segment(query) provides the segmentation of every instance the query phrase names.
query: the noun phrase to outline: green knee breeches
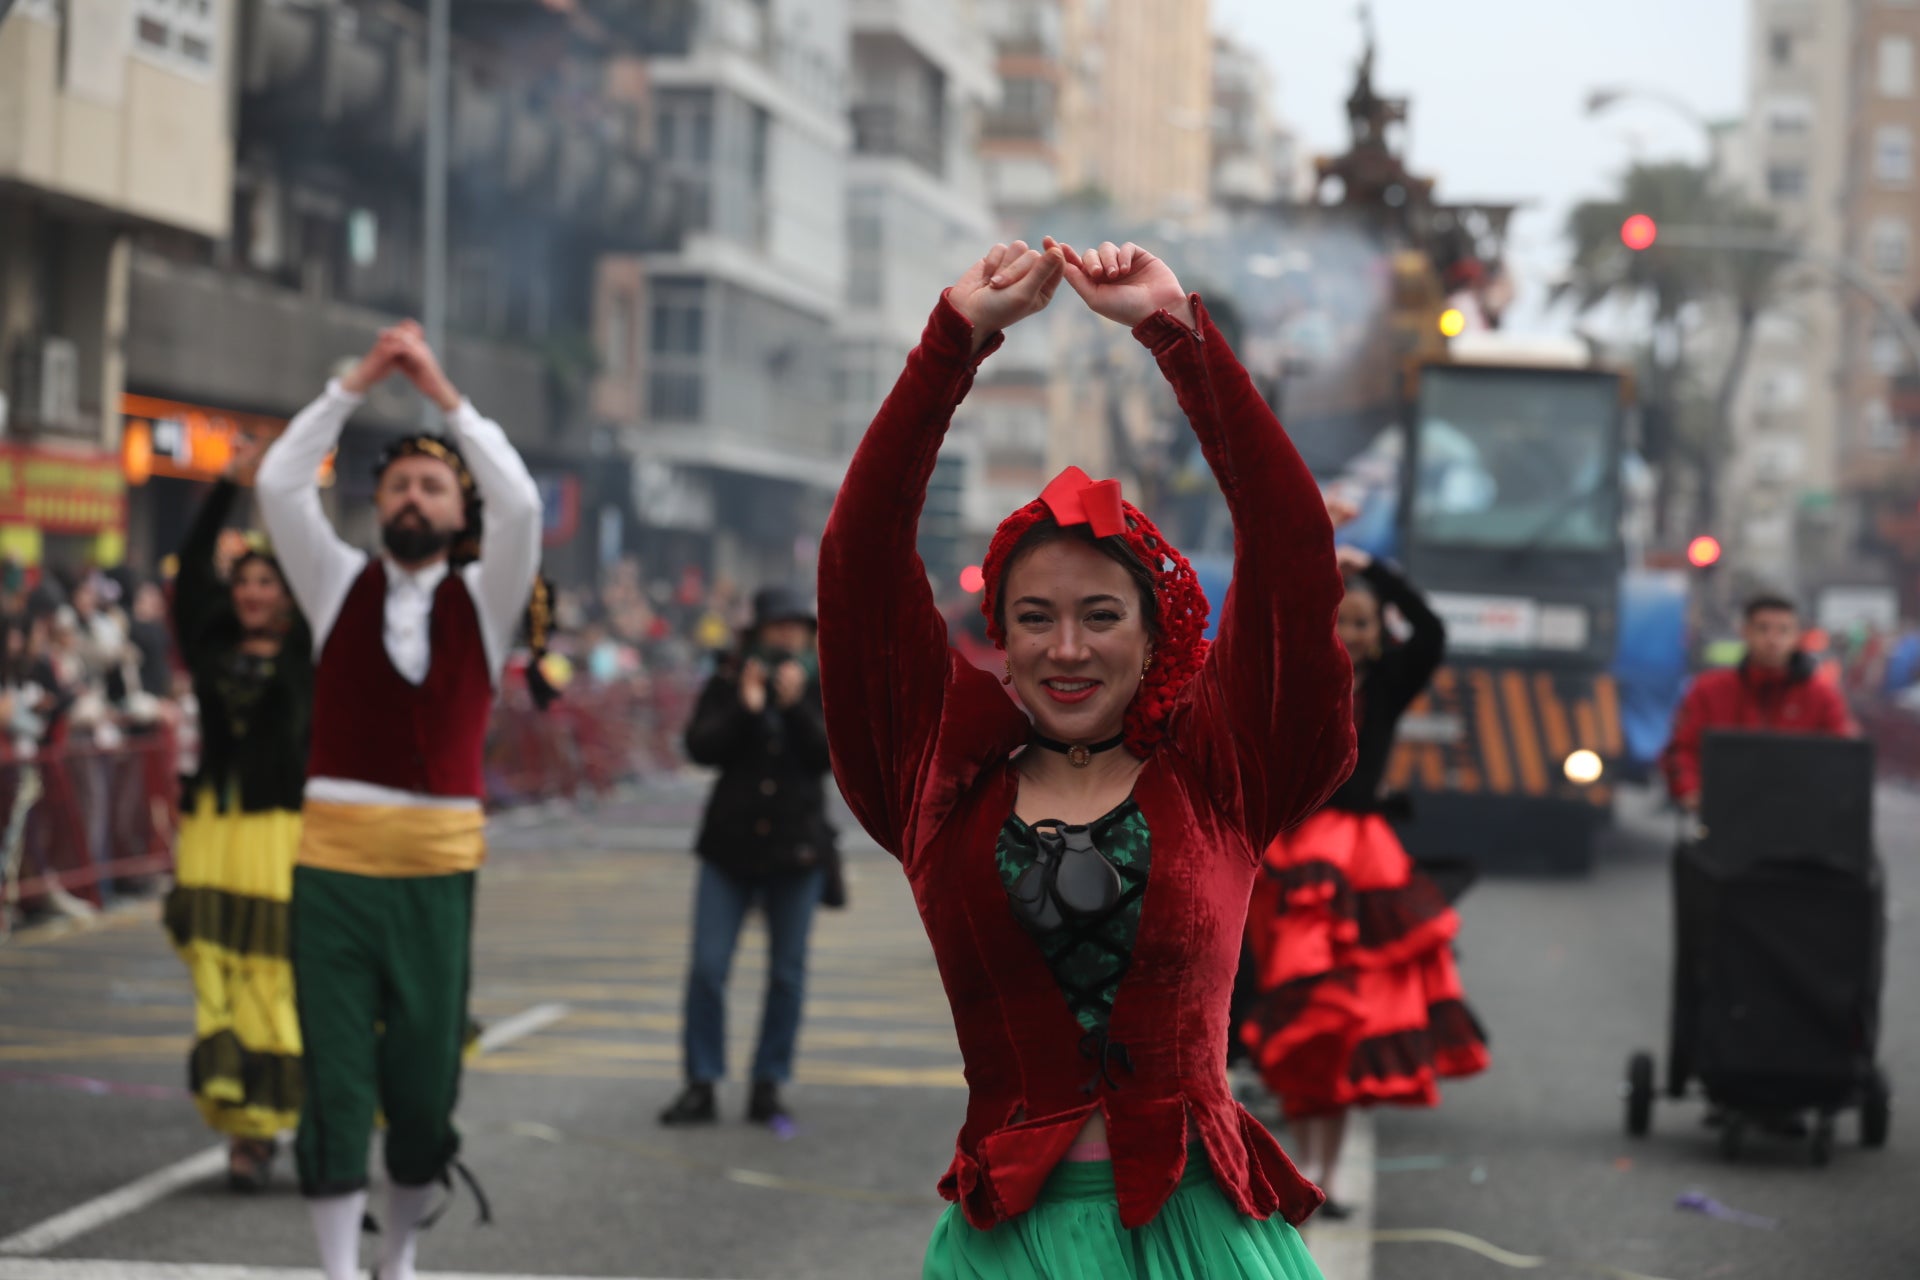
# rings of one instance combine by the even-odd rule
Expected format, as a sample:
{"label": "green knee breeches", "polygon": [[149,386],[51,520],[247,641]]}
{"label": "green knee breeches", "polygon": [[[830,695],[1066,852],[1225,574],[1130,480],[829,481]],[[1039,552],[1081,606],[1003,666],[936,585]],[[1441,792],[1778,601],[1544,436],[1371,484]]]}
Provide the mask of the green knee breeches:
{"label": "green knee breeches", "polygon": [[294,874],[291,949],[299,1016],[304,1043],[304,1097],[296,1149],[302,1190],[311,1197],[345,1194],[367,1186],[370,1136],[378,1113],[386,1119],[385,1165],[393,1183],[417,1187],[440,1179],[460,1147],[453,1123],[466,1030],[475,873],[388,879],[298,866]]}

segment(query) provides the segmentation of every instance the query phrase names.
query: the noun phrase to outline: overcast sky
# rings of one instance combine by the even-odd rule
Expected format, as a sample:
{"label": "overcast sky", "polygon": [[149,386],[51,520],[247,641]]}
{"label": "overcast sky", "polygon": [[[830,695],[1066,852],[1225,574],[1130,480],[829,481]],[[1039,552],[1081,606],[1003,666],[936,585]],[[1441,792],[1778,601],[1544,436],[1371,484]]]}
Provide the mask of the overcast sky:
{"label": "overcast sky", "polygon": [[[1515,319],[1536,324],[1545,283],[1567,257],[1559,235],[1568,209],[1585,197],[1603,194],[1632,159],[1704,159],[1707,142],[1679,112],[1655,104],[1623,103],[1596,119],[1585,115],[1585,95],[1594,85],[1640,85],[1682,98],[1711,119],[1739,116],[1745,107],[1747,0],[1372,0],[1378,43],[1376,89],[1412,98],[1410,161],[1415,171],[1437,176],[1442,200],[1519,199],[1531,206],[1516,224],[1510,253],[1523,293]],[[1264,53],[1276,77],[1279,114],[1314,154],[1344,151],[1348,136],[1344,108],[1362,41],[1356,0],[1212,0],[1214,28]]]}

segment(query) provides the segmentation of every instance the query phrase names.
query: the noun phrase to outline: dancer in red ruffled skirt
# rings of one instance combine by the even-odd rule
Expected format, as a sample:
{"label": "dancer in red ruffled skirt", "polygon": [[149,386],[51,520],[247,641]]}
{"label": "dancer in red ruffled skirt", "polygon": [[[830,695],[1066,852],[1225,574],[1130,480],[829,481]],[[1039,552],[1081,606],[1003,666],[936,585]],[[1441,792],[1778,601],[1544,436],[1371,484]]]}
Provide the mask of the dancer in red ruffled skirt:
{"label": "dancer in red ruffled skirt", "polygon": [[[1322,1213],[1345,1216],[1332,1190],[1349,1107],[1381,1103],[1436,1106],[1438,1078],[1475,1074],[1490,1062],[1483,1034],[1466,1005],[1451,948],[1459,919],[1434,883],[1416,871],[1382,811],[1380,788],[1398,720],[1431,677],[1444,654],[1444,626],[1417,591],[1396,572],[1357,549],[1342,546],[1337,553],[1349,580],[1337,623],[1354,665],[1358,755],[1354,773],[1322,810],[1272,843],[1253,891],[1247,926],[1260,992],[1240,1032],[1267,1085],[1281,1101],[1293,1137],[1290,1153],[1330,1197]],[[1382,605],[1391,604],[1412,627],[1405,643],[1391,643],[1381,623]]]}

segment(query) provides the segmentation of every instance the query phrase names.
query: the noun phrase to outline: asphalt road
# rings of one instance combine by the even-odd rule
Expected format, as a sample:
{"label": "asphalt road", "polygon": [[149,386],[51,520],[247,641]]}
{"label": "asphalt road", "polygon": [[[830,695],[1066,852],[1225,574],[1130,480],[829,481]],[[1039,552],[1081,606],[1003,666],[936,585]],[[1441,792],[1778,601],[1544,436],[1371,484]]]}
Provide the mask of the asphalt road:
{"label": "asphalt road", "polygon": [[[779,1136],[741,1122],[742,1087],[724,1093],[725,1121],[709,1131],[662,1131],[652,1118],[679,1081],[678,1011],[694,863],[683,851],[698,792],[688,783],[588,814],[524,813],[498,824],[481,894],[475,1009],[492,1031],[518,1036],[471,1065],[461,1108],[469,1159],[494,1199],[495,1227],[471,1228],[471,1202],[460,1203],[423,1246],[422,1264],[443,1275],[770,1279],[913,1276],[940,1204],[933,1191],[963,1111],[962,1079],[945,1002],[904,882],[878,850],[852,846],[853,908],[820,915],[793,1133]],[[1363,1219],[1309,1234],[1332,1280],[1480,1280],[1526,1270],[1532,1277],[1909,1279],[1920,1275],[1919,1142],[1896,1121],[1889,1150],[1842,1149],[1825,1171],[1808,1168],[1802,1147],[1763,1147],[1738,1167],[1722,1163],[1693,1103],[1664,1105],[1647,1142],[1622,1137],[1618,1081],[1629,1050],[1661,1043],[1668,976],[1666,827],[1632,801],[1595,877],[1581,882],[1486,881],[1465,900],[1462,958],[1470,996],[1494,1035],[1494,1071],[1453,1087],[1435,1113],[1384,1112],[1355,1147]],[[284,1168],[273,1192],[239,1200],[192,1159],[213,1147],[181,1089],[192,995],[147,903],[85,930],[39,930],[0,948],[0,1280],[278,1280],[312,1264],[304,1212]],[[1902,906],[1920,892],[1920,799],[1886,792],[1880,814],[1894,897],[1883,1052],[1897,1090],[1920,1079],[1920,947]],[[764,949],[757,931],[746,939],[729,1013],[736,1064],[750,1051]],[[1779,1220],[1765,1230],[1676,1210],[1675,1197],[1697,1188],[1729,1206]]]}
{"label": "asphalt road", "polygon": [[[1671,951],[1668,858],[1674,828],[1643,796],[1629,796],[1594,877],[1580,882],[1482,881],[1462,903],[1461,961],[1468,995],[1492,1035],[1495,1066],[1483,1076],[1448,1088],[1442,1107],[1432,1112],[1382,1112],[1377,1119],[1378,1229],[1374,1269],[1380,1280],[1509,1280],[1517,1267],[1473,1250],[1472,1241],[1403,1243],[1394,1233],[1444,1230],[1545,1262],[1525,1273],[1535,1277],[1653,1276],[1668,1280],[1825,1280],[1913,1280],[1920,1275],[1920,1132],[1903,1100],[1920,1094],[1920,936],[1912,913],[1920,897],[1920,796],[1883,787],[1877,797],[1877,836],[1888,871],[1890,914],[1880,1057],[1892,1078],[1896,1112],[1889,1147],[1862,1151],[1853,1116],[1844,1116],[1831,1166],[1811,1168],[1806,1143],[1754,1140],[1740,1163],[1723,1161],[1699,1101],[1660,1102],[1647,1140],[1624,1137],[1620,1088],[1627,1056],[1637,1046],[1664,1053]],[[1723,1206],[1774,1220],[1769,1229],[1677,1209],[1677,1198],[1701,1191]]]}

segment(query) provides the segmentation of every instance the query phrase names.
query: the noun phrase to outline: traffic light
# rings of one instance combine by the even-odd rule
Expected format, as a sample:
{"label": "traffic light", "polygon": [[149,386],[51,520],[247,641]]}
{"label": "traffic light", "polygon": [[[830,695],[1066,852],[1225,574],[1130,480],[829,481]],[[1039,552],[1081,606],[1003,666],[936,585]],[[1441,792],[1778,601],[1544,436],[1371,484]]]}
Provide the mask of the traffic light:
{"label": "traffic light", "polygon": [[1644,214],[1634,214],[1623,222],[1620,232],[1621,241],[1627,248],[1636,252],[1643,251],[1653,246],[1657,239],[1658,229],[1656,222],[1651,216]]}
{"label": "traffic light", "polygon": [[1690,564],[1699,569],[1709,569],[1721,559],[1722,547],[1717,539],[1709,535],[1702,535],[1693,539],[1689,544],[1687,551],[1687,557]]}

